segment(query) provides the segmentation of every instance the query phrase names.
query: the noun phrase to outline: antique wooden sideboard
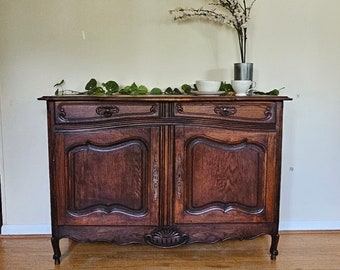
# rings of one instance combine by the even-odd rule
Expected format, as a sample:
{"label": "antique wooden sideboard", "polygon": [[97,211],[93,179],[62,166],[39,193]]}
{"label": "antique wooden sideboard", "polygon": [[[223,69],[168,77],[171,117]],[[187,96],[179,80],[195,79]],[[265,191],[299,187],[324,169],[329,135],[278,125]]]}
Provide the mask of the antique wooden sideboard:
{"label": "antique wooden sideboard", "polygon": [[229,239],[251,239],[267,233],[272,237],[270,252],[272,260],[277,257],[280,191],[283,103],[291,98],[268,96],[234,97],[220,96],[83,96],[46,96],[38,99],[47,101],[49,149],[53,256],[55,263],[59,265],[61,255],[59,244],[60,238],[68,238],[78,241],[106,241],[121,244],[146,244],[166,248],[201,242],[212,243]]}

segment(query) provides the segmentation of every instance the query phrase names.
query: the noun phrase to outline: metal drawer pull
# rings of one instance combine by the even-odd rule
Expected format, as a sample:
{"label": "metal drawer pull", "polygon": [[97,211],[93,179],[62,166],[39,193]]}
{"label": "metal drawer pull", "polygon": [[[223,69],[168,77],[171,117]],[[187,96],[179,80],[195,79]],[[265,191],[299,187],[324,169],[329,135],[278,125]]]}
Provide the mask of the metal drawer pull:
{"label": "metal drawer pull", "polygon": [[237,110],[235,106],[216,106],[214,110],[215,113],[220,115],[221,116],[228,116],[235,115],[237,111]]}
{"label": "metal drawer pull", "polygon": [[100,116],[107,118],[113,116],[111,115],[115,114],[119,113],[119,108],[116,106],[100,106],[96,108],[96,113]]}

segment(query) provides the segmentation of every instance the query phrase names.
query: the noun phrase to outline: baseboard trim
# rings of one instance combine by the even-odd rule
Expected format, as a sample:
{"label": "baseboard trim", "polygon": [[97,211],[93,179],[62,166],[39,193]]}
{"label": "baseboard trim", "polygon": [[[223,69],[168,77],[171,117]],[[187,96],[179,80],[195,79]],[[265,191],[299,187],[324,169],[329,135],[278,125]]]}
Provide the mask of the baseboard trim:
{"label": "baseboard trim", "polygon": [[[282,231],[323,231],[340,230],[340,221],[336,221],[318,222],[319,221],[311,222],[284,222],[284,221],[280,223],[279,230]],[[51,234],[51,225],[47,224],[39,224],[35,225],[3,225],[1,231],[2,235],[46,235]]]}
{"label": "baseboard trim", "polygon": [[340,221],[325,221],[299,222],[286,222],[282,221],[279,226],[279,230],[282,231],[314,231],[312,230],[319,231],[336,230],[340,230]]}
{"label": "baseboard trim", "polygon": [[2,235],[37,235],[44,234],[42,235],[51,234],[51,225],[47,224],[37,224],[35,225],[3,225],[1,231]]}

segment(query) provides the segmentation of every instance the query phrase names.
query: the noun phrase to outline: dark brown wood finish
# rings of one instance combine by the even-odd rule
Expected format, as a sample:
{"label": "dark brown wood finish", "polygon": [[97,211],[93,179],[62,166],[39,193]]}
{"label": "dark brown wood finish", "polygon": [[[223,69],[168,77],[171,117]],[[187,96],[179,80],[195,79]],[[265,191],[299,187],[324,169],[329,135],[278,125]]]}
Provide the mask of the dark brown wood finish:
{"label": "dark brown wood finish", "polygon": [[250,239],[267,233],[272,236],[270,251],[272,260],[277,257],[281,163],[282,118],[283,102],[291,98],[266,96],[256,97],[195,96],[47,96],[39,99],[47,101],[49,135],[50,172],[53,258],[56,264],[60,264],[59,238],[69,238],[79,241],[105,241],[123,244],[139,243],[168,248],[196,242],[212,243],[229,239]]}
{"label": "dark brown wood finish", "polygon": [[1,193],[2,195],[1,186],[1,177],[0,179],[0,234],[2,234],[3,217],[2,214],[2,197]]}

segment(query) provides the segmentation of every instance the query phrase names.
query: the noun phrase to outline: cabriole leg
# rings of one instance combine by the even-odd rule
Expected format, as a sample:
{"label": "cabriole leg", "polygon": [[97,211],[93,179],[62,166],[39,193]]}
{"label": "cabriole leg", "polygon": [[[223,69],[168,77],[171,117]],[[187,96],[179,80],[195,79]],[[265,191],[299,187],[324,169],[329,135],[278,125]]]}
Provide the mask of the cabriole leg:
{"label": "cabriole leg", "polygon": [[271,260],[276,260],[276,258],[278,254],[278,249],[277,249],[280,236],[279,234],[273,234],[271,235],[272,239],[270,250],[271,256]]}
{"label": "cabriole leg", "polygon": [[53,237],[52,236],[51,241],[52,245],[54,254],[53,255],[54,263],[56,264],[60,264],[60,259],[61,255],[59,243],[59,238]]}

